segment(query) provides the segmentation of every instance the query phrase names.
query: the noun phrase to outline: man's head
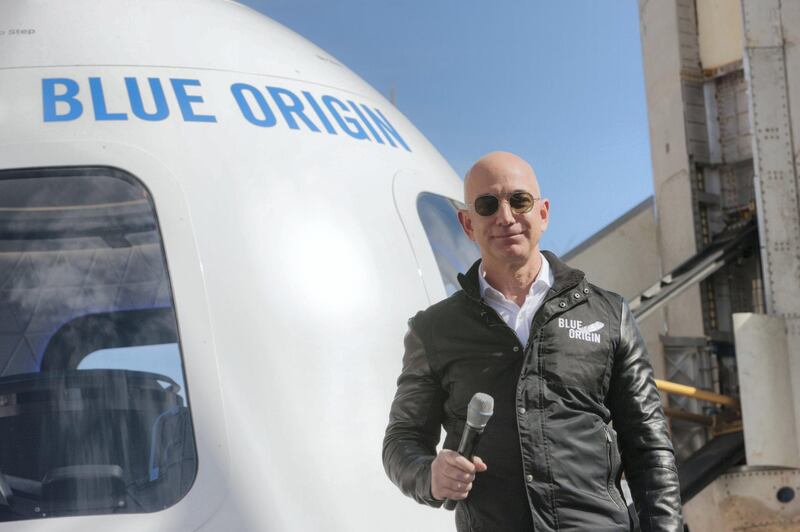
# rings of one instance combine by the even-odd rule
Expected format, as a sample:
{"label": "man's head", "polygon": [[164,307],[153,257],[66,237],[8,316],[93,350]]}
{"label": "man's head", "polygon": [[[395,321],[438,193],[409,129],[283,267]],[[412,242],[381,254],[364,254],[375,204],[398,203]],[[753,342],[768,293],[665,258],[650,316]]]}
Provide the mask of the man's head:
{"label": "man's head", "polygon": [[[468,172],[464,181],[464,192],[467,209],[458,212],[459,220],[469,238],[478,243],[486,270],[498,267],[520,266],[538,259],[540,237],[548,225],[549,200],[542,199],[535,173],[528,163],[516,155],[506,152],[492,152],[478,160]],[[529,193],[534,198],[533,207],[529,212],[514,212],[525,205],[519,201],[523,196],[511,197],[516,192]],[[485,214],[494,206],[491,198],[478,199],[487,195],[492,195],[499,199],[498,208],[492,215],[480,215],[476,210],[475,203],[479,199],[479,207],[491,207],[478,209]]]}

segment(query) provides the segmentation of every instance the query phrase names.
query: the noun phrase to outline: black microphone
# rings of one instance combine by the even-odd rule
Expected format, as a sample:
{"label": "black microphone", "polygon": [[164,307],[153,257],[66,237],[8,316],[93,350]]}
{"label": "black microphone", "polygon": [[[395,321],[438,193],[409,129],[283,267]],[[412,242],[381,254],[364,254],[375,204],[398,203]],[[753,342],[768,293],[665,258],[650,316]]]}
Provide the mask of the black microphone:
{"label": "black microphone", "polygon": [[[461,455],[472,461],[474,450],[478,443],[486,425],[493,414],[494,399],[489,395],[484,393],[476,393],[469,402],[468,407],[466,424],[462,436],[457,452]],[[456,500],[447,499],[444,504],[444,508],[448,510],[453,510],[457,504]]]}

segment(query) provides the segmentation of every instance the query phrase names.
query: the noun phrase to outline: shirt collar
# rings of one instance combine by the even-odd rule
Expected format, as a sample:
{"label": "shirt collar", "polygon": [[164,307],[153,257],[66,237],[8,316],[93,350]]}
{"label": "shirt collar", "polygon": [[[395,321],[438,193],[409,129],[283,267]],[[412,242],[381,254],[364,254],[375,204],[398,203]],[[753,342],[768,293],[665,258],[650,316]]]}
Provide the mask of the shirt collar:
{"label": "shirt collar", "polygon": [[[535,289],[546,287],[548,289],[552,287],[554,281],[554,277],[549,263],[545,257],[540,252],[541,264],[540,269],[536,277],[529,290],[529,295],[533,293]],[[490,285],[485,278],[485,272],[482,260],[479,266],[478,277],[481,295],[485,298],[501,299],[505,299],[502,293]]]}

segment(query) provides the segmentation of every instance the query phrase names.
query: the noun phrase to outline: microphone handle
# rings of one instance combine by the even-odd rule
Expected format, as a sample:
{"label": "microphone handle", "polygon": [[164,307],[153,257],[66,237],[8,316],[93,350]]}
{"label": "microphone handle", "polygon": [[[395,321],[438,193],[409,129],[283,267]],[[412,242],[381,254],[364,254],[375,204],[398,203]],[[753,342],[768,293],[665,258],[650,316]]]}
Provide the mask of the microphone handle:
{"label": "microphone handle", "polygon": [[[465,428],[457,452],[461,455],[472,461],[474,450],[478,443],[483,432],[482,430],[479,431],[465,424]],[[446,499],[444,503],[444,508],[448,510],[454,510],[458,501],[449,499]]]}

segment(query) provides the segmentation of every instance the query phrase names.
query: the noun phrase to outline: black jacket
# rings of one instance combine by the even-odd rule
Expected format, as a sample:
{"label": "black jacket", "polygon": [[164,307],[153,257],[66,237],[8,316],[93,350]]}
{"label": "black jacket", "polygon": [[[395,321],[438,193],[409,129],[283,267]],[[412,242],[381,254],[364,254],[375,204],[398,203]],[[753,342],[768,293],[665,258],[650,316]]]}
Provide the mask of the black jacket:
{"label": "black jacket", "polygon": [[682,531],[678,480],[672,445],[644,343],[626,303],[620,296],[587,283],[583,273],[560,262],[554,255],[544,251],[554,273],[554,285],[533,320],[528,344],[522,347],[516,335],[481,298],[478,280],[478,262],[460,280],[464,289],[412,317],[405,340],[405,354],[383,446],[383,463],[389,477],[402,491],[424,505],[440,506],[431,496],[430,469],[443,426],[447,434],[443,447],[456,449],[466,420],[466,407],[474,392],[486,392],[495,398],[495,413],[487,425],[477,451],[489,468],[478,475],[468,498],[455,510],[458,531],[595,531],[628,530],[629,518],[619,486],[623,468],[632,493],[643,531]]}

